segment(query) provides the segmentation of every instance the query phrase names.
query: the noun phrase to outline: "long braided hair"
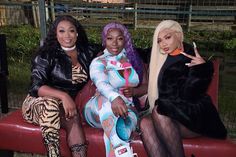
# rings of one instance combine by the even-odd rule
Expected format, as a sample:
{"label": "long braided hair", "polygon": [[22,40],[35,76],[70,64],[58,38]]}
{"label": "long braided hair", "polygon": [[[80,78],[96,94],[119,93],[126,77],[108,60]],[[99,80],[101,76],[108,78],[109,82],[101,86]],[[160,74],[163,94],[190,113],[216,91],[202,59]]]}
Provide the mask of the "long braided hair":
{"label": "long braided hair", "polygon": [[104,26],[102,33],[102,44],[104,48],[105,46],[106,40],[106,36],[109,30],[110,29],[115,28],[120,29],[123,33],[125,39],[125,43],[124,48],[125,48],[127,57],[134,68],[138,74],[140,82],[141,84],[143,77],[143,65],[141,59],[138,54],[133,45],[133,44],[130,33],[129,33],[127,28],[122,24],[118,22],[111,22]]}

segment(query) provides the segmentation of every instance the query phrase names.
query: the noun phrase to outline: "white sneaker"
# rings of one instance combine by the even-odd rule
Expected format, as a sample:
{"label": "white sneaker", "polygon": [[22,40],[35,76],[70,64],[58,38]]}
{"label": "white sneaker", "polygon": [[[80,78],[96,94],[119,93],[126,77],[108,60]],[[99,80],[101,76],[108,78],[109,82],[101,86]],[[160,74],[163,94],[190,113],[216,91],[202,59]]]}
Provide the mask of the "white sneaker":
{"label": "white sneaker", "polygon": [[136,157],[134,156],[138,157],[137,153],[133,153],[133,151],[132,147],[130,147],[127,145],[123,145],[121,146],[120,146],[116,148],[115,148],[114,152],[115,150],[115,156],[118,157]]}

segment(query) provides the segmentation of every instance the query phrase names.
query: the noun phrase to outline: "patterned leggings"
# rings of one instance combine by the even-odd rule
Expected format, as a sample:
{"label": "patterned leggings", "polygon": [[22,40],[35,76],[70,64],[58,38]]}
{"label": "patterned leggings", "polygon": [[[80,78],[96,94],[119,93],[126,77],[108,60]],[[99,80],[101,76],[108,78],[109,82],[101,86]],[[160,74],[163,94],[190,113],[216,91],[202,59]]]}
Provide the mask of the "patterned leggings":
{"label": "patterned leggings", "polygon": [[23,103],[22,109],[23,115],[23,117],[27,122],[35,124],[40,126],[42,131],[43,140],[48,152],[48,156],[51,157],[56,157],[60,156],[59,145],[59,139],[60,119],[60,109],[59,107],[61,103],[61,101],[57,99],[50,97],[37,97],[39,98],[32,97],[28,95]]}
{"label": "patterned leggings", "polygon": [[[118,129],[123,129],[125,133],[130,132],[135,130],[137,123],[137,118],[134,112],[130,110],[130,111],[127,118],[125,119],[130,119],[130,122],[127,127],[127,125],[123,126],[119,126],[117,125],[118,117],[116,117],[112,111],[111,107],[111,103],[103,96],[99,96],[93,97],[86,105],[84,109],[84,116],[87,122],[92,126],[98,128],[102,128],[104,131],[104,140],[106,151],[106,157],[110,157],[115,156],[114,153],[114,148],[124,145],[129,145],[129,142],[121,139],[117,133],[117,127],[121,127]],[[128,138],[130,137],[129,133]]]}
{"label": "patterned leggings", "polygon": [[[67,132],[67,142],[71,149],[73,156],[79,156],[81,157],[86,156],[86,145],[83,132],[82,127],[79,120],[79,116],[74,116],[70,121],[66,121],[64,115],[64,111],[61,100],[51,97],[33,97],[28,95],[23,103],[22,107],[22,111],[23,117],[27,122],[35,124],[41,127],[44,143],[47,149],[47,153],[49,157],[60,157],[59,144],[59,130],[62,126]],[[76,84],[81,83],[86,81],[87,75],[84,69],[80,66],[72,66],[72,84]]]}

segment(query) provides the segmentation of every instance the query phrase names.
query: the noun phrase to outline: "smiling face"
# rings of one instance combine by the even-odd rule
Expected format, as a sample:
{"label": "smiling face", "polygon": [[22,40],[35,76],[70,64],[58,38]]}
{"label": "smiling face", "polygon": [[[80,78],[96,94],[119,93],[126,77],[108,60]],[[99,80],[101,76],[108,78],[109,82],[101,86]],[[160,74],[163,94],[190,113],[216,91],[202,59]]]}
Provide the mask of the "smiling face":
{"label": "smiling face", "polygon": [[180,41],[178,37],[177,38],[177,33],[174,31],[169,29],[165,29],[161,31],[160,31],[158,36],[158,40],[157,41],[160,47],[163,51],[164,52],[167,54],[171,53],[172,52],[180,46]]}
{"label": "smiling face", "polygon": [[76,28],[71,22],[67,21],[61,21],[58,25],[56,30],[57,38],[57,39],[61,46],[68,48],[73,47],[75,45],[77,38],[77,33]]}
{"label": "smiling face", "polygon": [[108,30],[106,37],[106,42],[105,40],[106,47],[109,52],[114,55],[118,55],[122,50],[124,47],[125,43],[125,39],[123,33],[120,29],[114,28],[112,28]]}

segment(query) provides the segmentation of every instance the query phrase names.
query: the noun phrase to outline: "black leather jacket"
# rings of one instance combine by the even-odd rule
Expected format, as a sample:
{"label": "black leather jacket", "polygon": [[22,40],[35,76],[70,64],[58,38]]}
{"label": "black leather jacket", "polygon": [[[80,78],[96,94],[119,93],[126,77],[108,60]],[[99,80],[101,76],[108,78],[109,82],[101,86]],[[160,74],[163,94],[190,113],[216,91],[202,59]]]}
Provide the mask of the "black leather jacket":
{"label": "black leather jacket", "polygon": [[[32,62],[31,77],[31,83],[29,91],[30,96],[38,97],[38,89],[43,85],[47,85],[54,88],[67,92],[68,94],[74,98],[79,90],[83,87],[86,82],[77,84],[72,84],[72,65],[71,58],[59,47],[55,49],[54,48],[53,52],[47,52],[38,54],[33,60]],[[81,65],[85,70],[88,75],[89,75],[89,66],[91,62],[91,61],[97,54],[97,53],[101,51],[101,47],[97,45],[89,45],[88,48],[87,53],[83,51],[86,51],[79,47],[78,50],[78,60]]]}

